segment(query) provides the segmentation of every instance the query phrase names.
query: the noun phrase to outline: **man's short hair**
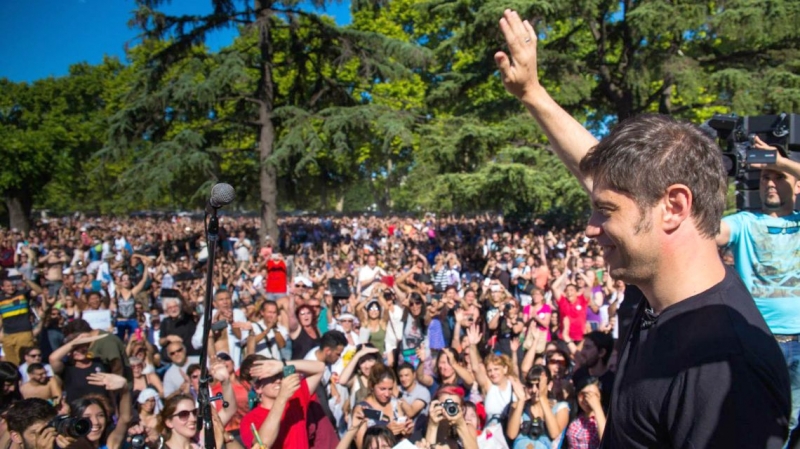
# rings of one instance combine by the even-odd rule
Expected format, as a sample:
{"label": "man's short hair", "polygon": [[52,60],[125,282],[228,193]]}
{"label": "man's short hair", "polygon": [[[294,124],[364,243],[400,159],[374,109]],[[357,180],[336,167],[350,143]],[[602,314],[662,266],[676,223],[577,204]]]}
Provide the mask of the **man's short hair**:
{"label": "man's short hair", "polygon": [[46,370],[45,366],[41,363],[31,363],[27,368],[27,373],[30,374],[38,370]]}
{"label": "man's short hair", "polygon": [[16,432],[22,434],[29,427],[39,422],[48,422],[57,416],[57,409],[47,401],[39,398],[28,398],[17,402],[11,406],[5,417],[9,431]]}
{"label": "man's short hair", "polygon": [[611,355],[613,351],[614,343],[613,337],[609,334],[604,332],[598,331],[594,331],[589,333],[584,336],[585,339],[590,339],[596,347],[598,351],[605,350],[602,360],[604,364],[607,364],[610,359]]}
{"label": "man's short hair", "polygon": [[693,196],[691,215],[699,232],[705,237],[712,238],[718,234],[727,192],[727,180],[720,149],[715,142],[695,125],[679,122],[671,117],[660,115],[641,115],[626,120],[613,129],[611,133],[599,142],[580,162],[580,169],[583,174],[603,183],[610,189],[630,195],[643,213],[661,199],[669,186],[676,184],[687,185]]}
{"label": "man's short hair", "polygon": [[348,342],[346,337],[343,332],[336,330],[331,330],[322,335],[320,342],[320,349],[335,349],[339,346],[347,346]]}
{"label": "man's short hair", "polygon": [[87,333],[92,332],[92,329],[88,322],[82,319],[77,319],[70,322],[65,326],[63,330],[63,334],[65,338],[71,335],[76,334]]}

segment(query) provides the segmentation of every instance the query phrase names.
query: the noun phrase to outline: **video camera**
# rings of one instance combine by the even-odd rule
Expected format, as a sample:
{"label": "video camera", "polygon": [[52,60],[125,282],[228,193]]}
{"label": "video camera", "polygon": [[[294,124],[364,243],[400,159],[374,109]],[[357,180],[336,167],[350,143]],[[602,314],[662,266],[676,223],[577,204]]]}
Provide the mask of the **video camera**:
{"label": "video camera", "polygon": [[[776,147],[781,155],[796,161],[800,161],[800,114],[781,113],[777,115],[743,116],[715,114],[702,128],[708,128],[715,133],[721,147],[723,159],[728,175],[736,180],[737,210],[761,210],[761,201],[759,193],[761,170],[751,168],[750,164],[775,164],[778,152],[753,148],[756,135],[768,145]],[[800,208],[800,197],[797,204]]]}
{"label": "video camera", "polygon": [[741,179],[749,164],[766,164],[775,163],[776,154],[769,150],[762,150],[754,148],[754,140],[757,136],[768,145],[777,147],[784,157],[790,157],[791,153],[800,151],[800,115],[783,113],[776,115],[744,116],[715,114],[708,123],[709,127],[716,131],[722,149],[728,176]]}

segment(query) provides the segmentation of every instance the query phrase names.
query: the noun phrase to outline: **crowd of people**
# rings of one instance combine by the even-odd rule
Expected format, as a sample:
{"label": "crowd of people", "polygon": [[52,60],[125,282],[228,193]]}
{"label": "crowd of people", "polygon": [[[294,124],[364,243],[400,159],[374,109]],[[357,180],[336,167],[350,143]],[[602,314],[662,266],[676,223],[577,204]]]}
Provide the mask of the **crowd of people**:
{"label": "crowd of people", "polygon": [[[761,168],[761,212],[741,212],[722,219],[727,182],[717,143],[695,126],[662,116],[643,116],[624,121],[599,142],[549,97],[538,81],[535,29],[515,12],[506,9],[499,23],[509,51],[494,55],[506,89],[520,99],[548,136],[552,148],[592,198],[593,211],[585,228],[557,229],[538,221],[518,223],[493,214],[471,217],[307,217],[282,219],[278,241],[260,240],[254,220],[222,218],[218,260],[212,270],[203,223],[186,218],[67,218],[38,223],[33,231],[0,230],[2,357],[0,369],[0,448],[183,449],[202,447],[210,431],[218,449],[315,448],[399,449],[410,448],[519,449],[697,447],[799,448],[800,371],[796,356],[800,338],[800,316],[796,305],[800,215],[792,209],[800,187],[800,164],[755,137],[755,147],[776,152],[775,163]],[[213,401],[210,411],[199,406],[208,396]],[[206,291],[206,273],[211,273],[211,291]]]}
{"label": "crowd of people", "polygon": [[[56,406],[59,414],[91,418],[94,427],[87,437],[95,446],[121,444],[139,434],[152,446],[178,436],[168,422],[197,431],[195,405],[200,385],[200,348],[208,344],[212,394],[221,393],[228,407],[215,400],[224,432],[219,440],[252,448],[256,430],[263,442],[273,436],[273,446],[370,447],[369,441],[384,441],[392,447],[401,440],[477,447],[479,439],[503,439],[518,447],[551,447],[566,439],[574,447],[597,447],[613,381],[614,344],[619,335],[618,311],[625,295],[625,285],[610,278],[598,249],[579,230],[545,229],[541,223],[509,223],[501,216],[439,217],[429,214],[420,218],[380,217],[313,217],[281,219],[279,242],[259,241],[252,219],[223,217],[217,262],[213,272],[213,307],[209,341],[203,342],[204,275],[209,254],[200,222],[185,218],[65,218],[42,222],[27,235],[13,230],[0,231],[3,272],[2,289],[4,406],[16,399],[40,398]],[[283,364],[294,365],[298,374],[282,379]],[[264,425],[268,417],[284,415],[275,429]],[[110,440],[111,416],[123,434]]]}

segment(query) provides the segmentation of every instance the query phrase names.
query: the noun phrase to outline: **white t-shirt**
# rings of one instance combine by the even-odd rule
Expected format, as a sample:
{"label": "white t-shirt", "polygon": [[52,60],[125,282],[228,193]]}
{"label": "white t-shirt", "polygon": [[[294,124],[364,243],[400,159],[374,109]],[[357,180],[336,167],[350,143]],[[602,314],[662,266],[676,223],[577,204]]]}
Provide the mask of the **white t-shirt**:
{"label": "white t-shirt", "polygon": [[[232,326],[229,324],[227,328],[228,336],[227,336],[229,348],[228,354],[231,356],[235,369],[239,370],[242,349],[239,343],[246,341],[249,332],[245,329],[241,330],[242,340],[238,339],[233,332]],[[200,320],[193,335],[191,343],[195,349],[200,349],[203,344],[203,335],[204,325],[203,320]],[[233,308],[233,322],[248,322],[245,313],[242,309]],[[217,313],[217,309],[212,309],[212,317]]]}
{"label": "white t-shirt", "polygon": [[182,370],[185,374],[189,364],[188,359],[187,362],[181,367],[175,364],[172,364],[169,369],[165,372],[163,382],[164,395],[165,397],[169,396],[180,389],[184,382],[184,377],[181,373]]}
{"label": "white t-shirt", "polygon": [[[377,265],[373,268],[371,268],[367,265],[365,265],[360,268],[358,279],[360,287],[363,282],[374,280],[377,277],[386,275],[385,271]],[[370,284],[369,286],[363,288],[361,292],[361,296],[370,296],[374,284]]]}
{"label": "white t-shirt", "polygon": [[[275,339],[275,329],[271,329],[267,334],[265,338],[269,345],[256,353],[272,359],[279,360],[282,359],[278,345]],[[262,319],[256,323],[253,323],[253,334],[256,335],[261,334],[266,327],[266,325]],[[276,327],[278,331],[284,339],[284,341],[289,341],[289,334],[287,329],[278,323]],[[264,343],[263,341],[261,342],[256,342],[256,347]]]}

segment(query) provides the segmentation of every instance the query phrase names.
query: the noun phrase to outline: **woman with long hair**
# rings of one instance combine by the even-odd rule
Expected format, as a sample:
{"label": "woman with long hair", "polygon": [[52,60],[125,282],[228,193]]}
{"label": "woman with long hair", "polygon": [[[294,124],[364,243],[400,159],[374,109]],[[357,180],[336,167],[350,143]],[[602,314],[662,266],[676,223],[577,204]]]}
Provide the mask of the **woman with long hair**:
{"label": "woman with long hair", "polygon": [[[368,427],[386,427],[394,436],[403,437],[410,435],[413,430],[413,421],[402,415],[394,392],[397,385],[395,374],[391,369],[382,364],[375,364],[371,369],[368,385],[370,393],[367,398],[356,405],[353,411],[353,415],[369,410],[381,416],[368,418]],[[363,427],[357,431],[356,442],[358,449],[365,449],[364,438],[367,428]]]}
{"label": "woman with long hair", "polygon": [[435,357],[435,362],[432,368],[432,376],[428,371],[425,364],[420,364],[416,371],[417,379],[422,385],[430,389],[436,390],[441,387],[448,386],[457,386],[461,387],[468,392],[476,381],[470,369],[464,365],[464,361],[449,348],[445,348]]}
{"label": "woman with long hair", "polygon": [[422,361],[418,357],[417,350],[421,347],[427,333],[425,321],[426,313],[426,307],[424,298],[420,293],[413,291],[408,296],[407,304],[401,318],[399,327],[396,327],[390,320],[390,324],[387,334],[387,342],[386,347],[390,349],[395,348],[399,349],[397,358],[399,360],[395,360],[394,352],[388,352],[388,361],[391,366],[396,366],[403,362],[410,363],[416,368]]}
{"label": "woman with long hair", "polygon": [[595,449],[599,447],[603,434],[606,420],[601,401],[600,382],[598,378],[591,376],[584,379],[576,385],[577,395],[577,402],[580,409],[577,418],[568,426],[566,434],[566,439],[570,447],[583,447],[591,449]]}
{"label": "woman with long hair", "polygon": [[22,398],[19,387],[21,376],[17,366],[10,362],[2,361],[0,364],[0,404],[9,404]]}
{"label": "woman with long hair", "polygon": [[71,291],[66,293],[63,297],[63,308],[61,309],[61,313],[68,323],[81,317],[81,312]]}
{"label": "woman with long hair", "polygon": [[138,395],[137,401],[139,412],[139,424],[143,427],[143,431],[149,435],[152,432],[157,428],[159,415],[162,408],[161,400],[157,391],[151,388],[147,388]]}
{"label": "woman with long hair", "polygon": [[471,366],[477,382],[484,397],[484,402],[487,419],[487,423],[504,419],[507,415],[508,410],[513,398],[511,379],[515,376],[515,369],[508,356],[491,353],[485,357],[484,364],[480,363],[478,346],[483,338],[476,325],[472,326],[467,333],[470,345],[469,354]]}
{"label": "woman with long hair", "polygon": [[153,371],[145,374],[145,364],[144,360],[135,356],[129,359],[133,375],[132,387],[133,389],[133,397],[136,401],[140,392],[148,388],[152,388],[158,392],[159,396],[163,396],[163,386],[161,381],[157,374]]}
{"label": "woman with long hair", "polygon": [[357,346],[357,351],[339,377],[338,383],[349,388],[351,408],[368,397],[370,393],[368,386],[371,371],[373,366],[378,363],[379,353],[378,349],[368,344]]}
{"label": "woman with long hair", "polygon": [[70,416],[74,418],[85,418],[91,422],[91,430],[84,438],[93,449],[120,449],[124,444],[129,425],[132,420],[132,402],[128,385],[124,377],[108,373],[94,373],[87,376],[88,383],[95,386],[105,387],[106,391],[119,391],[119,413],[115,427],[112,418],[114,407],[109,403],[107,396],[89,395],[73,400],[70,404]]}
{"label": "woman with long hair", "polygon": [[385,344],[389,313],[382,295],[382,291],[377,284],[372,290],[372,298],[368,301],[362,301],[356,307],[356,312],[361,324],[361,334],[360,341],[363,343],[368,343],[377,348],[382,357],[385,352]]}
{"label": "woman with long hair", "polygon": [[136,285],[133,285],[129,273],[124,273],[121,278],[115,293],[111,298],[111,310],[116,312],[117,316],[116,323],[117,335],[122,341],[126,341],[126,335],[132,336],[139,327],[136,315],[135,302],[135,298],[144,288],[148,279],[148,273],[149,259],[134,253],[131,257],[131,263],[135,259],[140,260],[145,267],[140,280]]}
{"label": "woman with long hair", "polygon": [[569,421],[569,407],[566,402],[554,400],[552,393],[552,383],[549,370],[544,366],[536,365],[526,374],[524,387],[516,378],[512,383],[514,391],[519,400],[513,404],[506,428],[506,434],[507,438],[514,441],[514,449],[528,448],[541,449],[550,449],[555,441],[560,438]]}
{"label": "woman with long hair", "polygon": [[[159,416],[157,431],[164,440],[164,446],[169,449],[200,449],[202,445],[202,430],[198,425],[198,415],[199,411],[196,405],[194,397],[183,394],[178,394],[167,400]],[[221,421],[215,407],[211,407],[213,426],[215,437],[216,449],[221,449],[224,445],[224,425]]]}

